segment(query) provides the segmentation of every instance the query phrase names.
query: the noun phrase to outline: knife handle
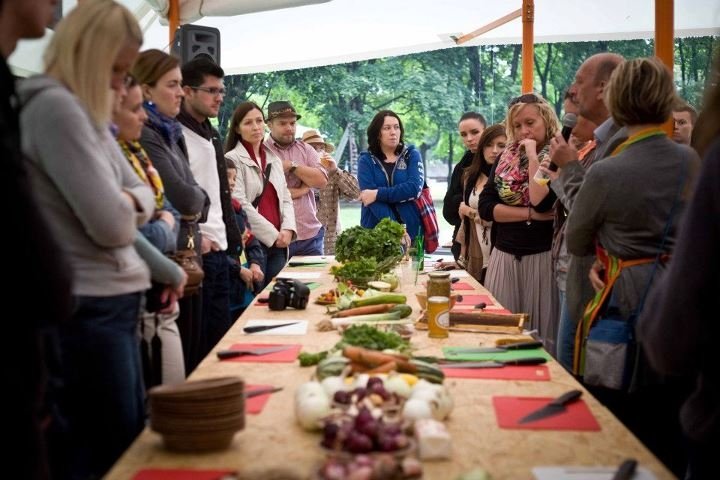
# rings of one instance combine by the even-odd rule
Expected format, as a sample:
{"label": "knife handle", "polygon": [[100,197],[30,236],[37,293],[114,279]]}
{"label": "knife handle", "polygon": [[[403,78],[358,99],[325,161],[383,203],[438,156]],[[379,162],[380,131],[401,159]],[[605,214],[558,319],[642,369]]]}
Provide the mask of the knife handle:
{"label": "knife handle", "polygon": [[216,353],[217,357],[221,360],[238,357],[244,354],[243,352],[235,350],[222,350],[224,351],[219,351]]}
{"label": "knife handle", "polygon": [[547,359],[543,357],[530,357],[528,358],[522,358],[504,361],[502,362],[506,365],[512,365],[516,366],[527,365],[537,365],[542,364],[547,362]]}
{"label": "knife handle", "polygon": [[567,392],[550,402],[551,405],[563,406],[576,400],[579,399],[583,392],[579,390],[572,390]]}
{"label": "knife handle", "polygon": [[612,480],[630,480],[634,475],[635,471],[637,467],[637,460],[633,459],[626,459],[619,467],[617,471],[614,475]]}
{"label": "knife handle", "polygon": [[504,345],[502,348],[506,350],[518,350],[531,349],[543,347],[543,343],[540,341],[529,341],[525,342],[521,342]]}

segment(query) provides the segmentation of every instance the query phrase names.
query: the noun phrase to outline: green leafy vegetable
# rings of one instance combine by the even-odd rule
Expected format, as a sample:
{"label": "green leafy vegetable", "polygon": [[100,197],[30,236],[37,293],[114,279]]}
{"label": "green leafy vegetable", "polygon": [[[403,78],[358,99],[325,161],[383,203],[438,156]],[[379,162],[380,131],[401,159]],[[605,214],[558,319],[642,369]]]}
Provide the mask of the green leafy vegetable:
{"label": "green leafy vegetable", "polygon": [[341,348],[346,345],[352,345],[380,351],[388,349],[395,350],[401,352],[408,352],[410,349],[409,341],[404,339],[396,333],[392,332],[383,332],[371,325],[353,325],[346,329],[343,334],[342,339],[334,348]]}
{"label": "green leafy vegetable", "polygon": [[329,351],[324,351],[314,354],[302,352],[298,355],[298,359],[301,367],[312,366],[318,364],[328,356]]}
{"label": "green leafy vegetable", "polygon": [[404,232],[401,224],[384,217],[372,230],[357,226],[345,230],[337,237],[335,254],[338,261],[343,262],[358,261],[364,259],[374,259],[378,264],[378,269],[374,273],[387,273],[397,261],[387,261],[391,259],[398,259],[402,253],[401,242]]}

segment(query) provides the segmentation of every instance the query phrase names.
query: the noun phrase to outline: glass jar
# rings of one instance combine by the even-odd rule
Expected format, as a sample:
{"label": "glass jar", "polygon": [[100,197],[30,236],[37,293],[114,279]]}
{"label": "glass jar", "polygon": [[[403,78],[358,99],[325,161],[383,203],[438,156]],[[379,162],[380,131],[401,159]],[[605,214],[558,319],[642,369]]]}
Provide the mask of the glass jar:
{"label": "glass jar", "polygon": [[427,274],[429,278],[427,284],[427,295],[428,299],[433,296],[450,297],[451,285],[450,272],[431,272]]}
{"label": "glass jar", "polygon": [[450,324],[449,319],[449,298],[441,296],[434,296],[427,299],[428,336],[431,338],[447,338],[449,335],[448,329]]}

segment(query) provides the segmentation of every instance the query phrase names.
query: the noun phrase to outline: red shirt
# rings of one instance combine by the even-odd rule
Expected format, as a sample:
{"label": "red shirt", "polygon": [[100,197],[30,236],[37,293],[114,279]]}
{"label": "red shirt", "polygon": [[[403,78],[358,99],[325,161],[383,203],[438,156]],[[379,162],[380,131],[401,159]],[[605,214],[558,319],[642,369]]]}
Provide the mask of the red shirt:
{"label": "red shirt", "polygon": [[[257,206],[257,211],[272,224],[279,231],[281,228],[281,218],[279,206],[279,198],[276,189],[272,183],[268,181],[263,192],[260,197],[260,200]],[[264,176],[267,162],[265,149],[264,145],[261,145],[260,152],[260,163],[256,157],[252,145],[241,139],[242,144],[243,144],[251,157],[261,169]],[[254,200],[248,199],[252,202]]]}

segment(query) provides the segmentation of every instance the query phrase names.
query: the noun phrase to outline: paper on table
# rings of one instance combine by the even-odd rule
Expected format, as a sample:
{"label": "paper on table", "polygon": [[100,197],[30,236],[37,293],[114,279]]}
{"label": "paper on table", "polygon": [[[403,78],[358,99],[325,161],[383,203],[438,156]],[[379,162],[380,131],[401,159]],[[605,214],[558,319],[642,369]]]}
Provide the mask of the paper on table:
{"label": "paper on table", "polygon": [[450,270],[450,277],[453,278],[461,278],[468,277],[469,275],[467,271],[463,270]]}
{"label": "paper on table", "polygon": [[[535,467],[531,470],[536,480],[612,480],[613,476],[617,470],[619,466],[609,467],[556,466],[544,466],[540,467]],[[633,477],[633,480],[656,480],[656,476],[644,467],[638,467]]]}
{"label": "paper on table", "polygon": [[313,263],[322,262],[328,262],[336,260],[334,255],[306,255],[304,256],[300,255],[298,256],[294,256],[290,258],[290,261],[297,262]]}
{"label": "paper on table", "polygon": [[308,321],[290,318],[281,320],[269,319],[248,320],[243,327],[261,326],[276,325],[288,323],[297,322],[292,325],[282,327],[274,328],[268,330],[246,335],[258,336],[265,335],[304,335],[307,333]]}
{"label": "paper on table", "polygon": [[550,376],[548,367],[543,365],[517,366],[508,366],[496,368],[452,368],[442,369],[442,365],[439,365],[445,375],[446,378],[465,378],[484,379],[507,380],[550,381]]}
{"label": "paper on table", "polygon": [[286,270],[282,270],[277,276],[277,278],[300,279],[319,279],[323,273],[319,271],[302,271]]}

